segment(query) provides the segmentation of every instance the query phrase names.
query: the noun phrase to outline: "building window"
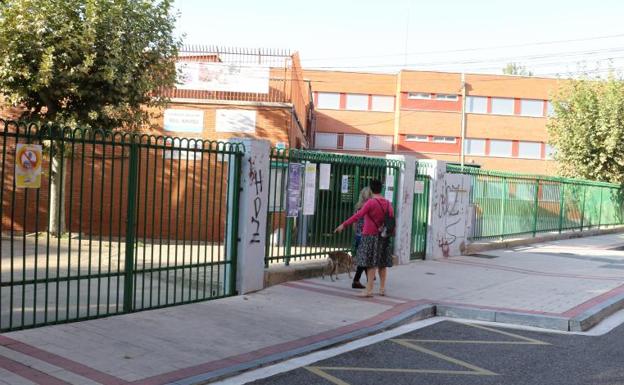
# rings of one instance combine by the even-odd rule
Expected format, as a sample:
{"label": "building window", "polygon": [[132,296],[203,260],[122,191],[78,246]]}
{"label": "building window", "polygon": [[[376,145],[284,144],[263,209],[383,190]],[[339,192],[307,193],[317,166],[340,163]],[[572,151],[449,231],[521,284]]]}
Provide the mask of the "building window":
{"label": "building window", "polygon": [[485,139],[466,139],[465,142],[465,154],[470,155],[481,155],[481,156],[485,155],[485,151],[486,143]]}
{"label": "building window", "polygon": [[554,106],[553,106],[552,102],[548,101],[547,104],[547,116],[549,117],[553,117],[555,112],[554,110]]}
{"label": "building window", "polygon": [[343,149],[348,150],[366,150],[366,135],[352,134],[344,134],[343,139]]}
{"label": "building window", "polygon": [[371,151],[392,152],[393,137],[391,136],[369,135],[369,150]]}
{"label": "building window", "polygon": [[394,112],[394,97],[392,96],[372,95],[372,111],[389,112]]}
{"label": "building window", "polygon": [[458,95],[448,94],[436,94],[435,98],[436,100],[449,101],[457,101],[458,99]]}
{"label": "building window", "polygon": [[317,108],[322,109],[340,109],[340,93],[335,93],[319,92],[317,95]]}
{"label": "building window", "polygon": [[427,135],[413,135],[407,134],[405,140],[407,141],[426,142],[430,141]]}
{"label": "building window", "polygon": [[487,97],[469,96],[466,100],[466,108],[467,112],[472,113],[480,113],[484,114],[487,113]]}
{"label": "building window", "polygon": [[514,115],[514,99],[508,98],[492,98],[492,109],[491,114],[507,115]]}
{"label": "building window", "polygon": [[541,157],[541,143],[537,142],[524,142],[519,142],[518,155],[519,158],[540,159]]}
{"label": "building window", "polygon": [[368,95],[364,94],[346,94],[346,110],[353,110],[364,111],[368,110]]}
{"label": "building window", "polygon": [[437,136],[434,136],[433,138],[433,142],[438,143],[456,143],[456,137]]}
{"label": "building window", "polygon": [[490,150],[489,155],[499,157],[512,157],[512,142],[505,140],[490,140]]}
{"label": "building window", "polygon": [[551,160],[554,159],[554,158],[556,151],[555,147],[549,144],[546,144],[545,149],[545,156],[547,160]]}
{"label": "building window", "polygon": [[423,99],[427,100],[428,99],[432,99],[432,95],[431,93],[413,92],[409,92],[408,95],[408,99]]}
{"label": "building window", "polygon": [[522,99],[521,102],[521,115],[524,116],[539,117],[543,117],[543,110],[544,104],[542,100],[538,100]]}
{"label": "building window", "polygon": [[315,138],[315,148],[322,149],[337,149],[337,134],[331,133],[316,133]]}

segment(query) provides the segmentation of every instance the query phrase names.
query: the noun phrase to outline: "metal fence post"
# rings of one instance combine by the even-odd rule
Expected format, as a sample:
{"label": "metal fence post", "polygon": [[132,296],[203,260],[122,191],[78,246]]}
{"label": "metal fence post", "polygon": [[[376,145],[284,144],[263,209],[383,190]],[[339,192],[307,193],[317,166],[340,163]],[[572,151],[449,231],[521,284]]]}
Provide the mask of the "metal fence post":
{"label": "metal fence post", "polygon": [[533,229],[533,237],[537,236],[536,235],[537,229],[538,216],[539,204],[539,179],[536,179],[535,185],[534,198],[534,208]]}
{"label": "metal fence post", "polygon": [[565,187],[565,183],[561,183],[560,203],[560,208],[559,219],[558,230],[560,234],[562,231],[563,224],[564,204]]}
{"label": "metal fence post", "polygon": [[237,274],[238,252],[238,244],[240,239],[239,234],[239,207],[241,191],[240,181],[241,169],[240,169],[242,154],[238,152],[238,145],[236,148],[237,153],[233,157],[234,162],[233,173],[234,179],[232,189],[232,204],[231,227],[230,240],[229,238],[231,252],[230,256],[231,260],[230,275],[229,280],[230,284],[229,293],[232,294],[236,293],[237,284],[236,280]]}
{"label": "metal fence post", "polygon": [[501,239],[503,238],[504,232],[505,207],[506,200],[507,194],[507,178],[503,177],[502,182],[503,186],[502,187],[501,206],[500,227],[499,225],[500,230],[499,234]]}
{"label": "metal fence post", "polygon": [[601,228],[602,216],[603,196],[603,192],[604,190],[602,187],[600,190],[600,195],[599,214],[599,218],[598,229],[600,229]]}
{"label": "metal fence post", "polygon": [[130,134],[131,145],[130,143],[129,162],[128,187],[127,218],[126,222],[125,256],[124,292],[123,307],[123,312],[131,312],[133,308],[133,284],[134,252],[136,228],[136,214],[137,208],[136,204],[138,184],[138,173],[139,149],[137,141],[138,138]]}
{"label": "metal fence post", "polygon": [[583,199],[581,213],[581,221],[580,228],[582,232],[583,230],[584,224],[585,210],[586,194],[587,190],[587,186],[583,186]]}

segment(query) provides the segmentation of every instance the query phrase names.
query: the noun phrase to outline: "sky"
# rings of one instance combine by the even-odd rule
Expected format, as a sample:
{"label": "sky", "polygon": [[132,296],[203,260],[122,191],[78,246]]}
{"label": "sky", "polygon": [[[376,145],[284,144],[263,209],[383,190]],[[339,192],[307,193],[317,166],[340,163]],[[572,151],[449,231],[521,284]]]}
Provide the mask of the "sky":
{"label": "sky", "polygon": [[196,44],[258,48],[281,48],[299,52],[304,68],[317,68],[367,72],[395,72],[402,68],[475,73],[501,73],[506,63],[518,62],[538,76],[574,76],[585,72],[592,76],[603,76],[611,69],[624,72],[624,2],[620,0],[569,1],[551,0],[498,1],[416,0],[318,0],[311,1],[281,0],[176,0],[173,7],[180,13],[175,31],[188,44]]}

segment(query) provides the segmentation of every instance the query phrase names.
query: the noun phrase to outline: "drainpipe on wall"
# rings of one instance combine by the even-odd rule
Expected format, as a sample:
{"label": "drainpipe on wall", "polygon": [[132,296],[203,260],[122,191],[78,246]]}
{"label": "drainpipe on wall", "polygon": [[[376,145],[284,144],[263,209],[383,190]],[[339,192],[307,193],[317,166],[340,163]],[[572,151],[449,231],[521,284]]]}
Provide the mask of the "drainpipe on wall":
{"label": "drainpipe on wall", "polygon": [[465,162],[465,146],[466,124],[466,90],[465,73],[461,73],[461,78],[462,103],[461,135],[460,158],[460,164],[463,169]]}

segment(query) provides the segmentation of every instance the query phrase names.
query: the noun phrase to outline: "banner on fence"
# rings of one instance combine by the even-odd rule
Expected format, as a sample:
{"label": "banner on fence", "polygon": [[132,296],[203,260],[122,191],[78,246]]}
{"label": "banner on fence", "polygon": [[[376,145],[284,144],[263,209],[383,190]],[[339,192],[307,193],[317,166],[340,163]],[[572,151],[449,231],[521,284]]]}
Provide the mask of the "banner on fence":
{"label": "banner on fence", "polygon": [[286,211],[287,217],[298,217],[301,206],[301,175],[302,165],[298,163],[290,163],[288,167],[288,183],[287,192]]}
{"label": "banner on fence", "polygon": [[17,188],[40,188],[41,182],[42,145],[24,144],[16,144],[15,179],[15,184]]}
{"label": "banner on fence", "polygon": [[341,193],[343,194],[347,194],[349,191],[349,175],[343,175],[342,178],[341,189]]}

